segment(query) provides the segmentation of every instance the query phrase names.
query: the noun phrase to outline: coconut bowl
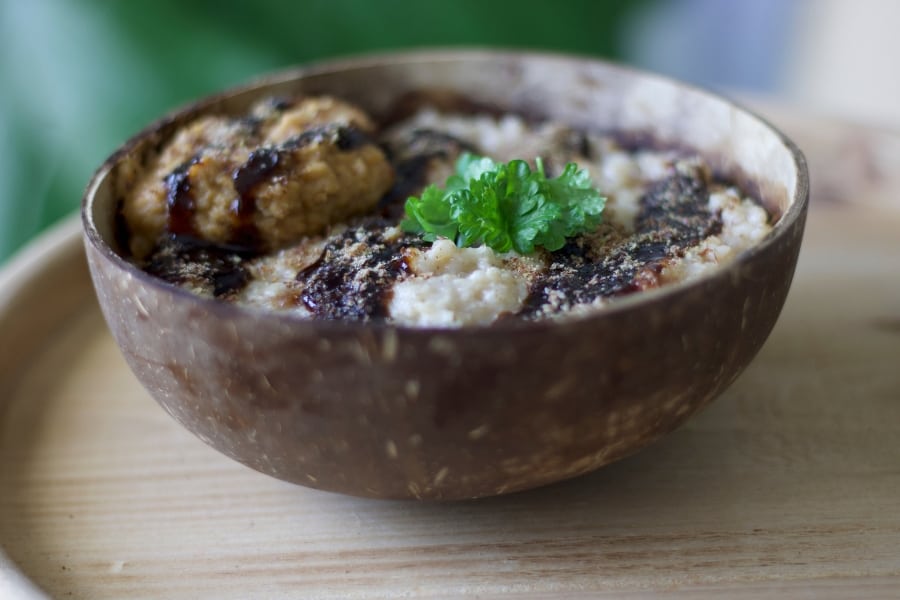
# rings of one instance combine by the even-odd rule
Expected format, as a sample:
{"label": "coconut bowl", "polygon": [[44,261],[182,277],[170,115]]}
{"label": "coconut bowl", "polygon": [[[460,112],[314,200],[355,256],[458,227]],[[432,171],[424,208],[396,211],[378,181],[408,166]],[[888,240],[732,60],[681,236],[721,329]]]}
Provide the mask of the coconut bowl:
{"label": "coconut bowl", "polygon": [[[581,475],[639,450],[678,426],[727,388],[757,353],[774,325],[788,292],[801,242],[808,199],[808,176],[803,156],[787,138],[759,118],[724,99],[675,81],[593,59],[523,52],[443,51],[404,53],[338,61],[296,69],[205,99],[162,119],[134,137],[105,162],[90,182],[83,201],[85,240],[92,277],[106,322],[136,377],[165,410],[200,439],[235,460],[274,477],[323,490],[377,498],[468,499],[518,491]],[[205,113],[239,114],[261,97],[329,93],[359,104],[380,119],[422,90],[448,92],[478,104],[563,121],[577,127],[620,132],[659,144],[692,148],[762,201],[777,220],[769,236],[733,261],[696,280],[626,297],[595,313],[565,322],[500,322],[493,326],[446,330],[309,320],[198,297],[146,274],[123,258],[115,181],[124,163],[140,161],[182,125]]]}

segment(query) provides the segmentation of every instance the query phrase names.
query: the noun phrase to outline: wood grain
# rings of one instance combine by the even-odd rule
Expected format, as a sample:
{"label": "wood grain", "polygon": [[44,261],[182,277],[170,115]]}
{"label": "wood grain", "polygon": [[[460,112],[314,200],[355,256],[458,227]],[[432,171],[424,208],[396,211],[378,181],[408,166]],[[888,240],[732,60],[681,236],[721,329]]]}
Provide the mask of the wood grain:
{"label": "wood grain", "polygon": [[673,597],[895,598],[900,588],[900,193],[900,138],[887,134],[781,116],[781,122],[807,152],[812,166],[814,192],[807,233],[793,288],[782,317],[760,355],[728,392],[684,427],[643,452],[586,477],[531,492],[470,503],[434,504],[359,500],[296,487],[269,478],[229,461],[181,429],[140,388],[120,357],[96,309],[76,244],[29,269],[44,274],[23,285],[14,299],[0,297],[0,373],[0,545],[9,558],[0,558],[0,598],[33,597],[12,574],[19,570],[54,598],[378,598],[382,597],[653,598],[663,592]]}

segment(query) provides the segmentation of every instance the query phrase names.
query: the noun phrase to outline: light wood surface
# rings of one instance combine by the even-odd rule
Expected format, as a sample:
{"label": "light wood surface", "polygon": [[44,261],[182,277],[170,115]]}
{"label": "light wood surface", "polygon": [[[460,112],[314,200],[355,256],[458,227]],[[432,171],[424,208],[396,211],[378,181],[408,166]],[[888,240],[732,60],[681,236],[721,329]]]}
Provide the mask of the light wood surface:
{"label": "light wood surface", "polygon": [[77,238],[77,224],[68,224],[3,272],[0,296],[0,598],[252,598],[509,597],[513,598],[686,597],[892,598],[900,596],[900,137],[776,112],[766,112],[796,138],[811,160],[814,198],[795,282],[779,323],[757,359],[722,398],[675,433],[637,455],[579,479],[527,493],[470,503],[434,504],[359,500],[301,488],[268,478],[224,458],[181,429],[142,390],[121,359],[95,306]]}

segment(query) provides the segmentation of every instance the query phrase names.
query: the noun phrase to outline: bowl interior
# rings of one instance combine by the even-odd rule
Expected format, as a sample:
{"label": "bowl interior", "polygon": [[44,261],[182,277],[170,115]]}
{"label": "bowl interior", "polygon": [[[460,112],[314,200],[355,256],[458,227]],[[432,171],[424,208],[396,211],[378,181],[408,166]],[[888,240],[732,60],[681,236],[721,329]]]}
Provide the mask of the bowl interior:
{"label": "bowl interior", "polygon": [[94,243],[118,250],[114,185],[117,169],[129,161],[140,163],[146,153],[170,137],[177,128],[202,113],[240,114],[262,97],[325,94],[337,95],[363,107],[380,120],[388,116],[400,98],[422,90],[448,90],[488,106],[558,120],[579,127],[608,131],[627,131],[637,138],[644,136],[655,144],[690,148],[703,154],[716,171],[727,175],[760,200],[779,221],[794,220],[802,207],[793,205],[807,187],[803,159],[796,147],[762,119],[722,98],[674,80],[599,61],[559,55],[473,51],[448,51],[389,55],[332,62],[273,75],[244,87],[204,100],[159,121],[133,138],[98,171],[86,195],[85,220],[88,234]]}

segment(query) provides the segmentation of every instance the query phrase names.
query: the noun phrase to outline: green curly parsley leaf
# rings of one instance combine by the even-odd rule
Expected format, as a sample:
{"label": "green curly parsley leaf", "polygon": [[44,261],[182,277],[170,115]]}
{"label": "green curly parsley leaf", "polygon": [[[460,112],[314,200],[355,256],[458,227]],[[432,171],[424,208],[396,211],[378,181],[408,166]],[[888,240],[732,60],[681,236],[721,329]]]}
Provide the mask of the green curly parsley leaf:
{"label": "green curly parsley leaf", "polygon": [[400,225],[404,231],[421,234],[426,241],[433,241],[440,237],[449,238],[461,247],[486,245],[498,252],[516,251],[521,254],[530,254],[539,246],[551,251],[561,248],[567,238],[593,230],[599,225],[606,199],[594,188],[587,172],[573,163],[567,164],[561,175],[552,179],[546,178],[541,160],[537,158],[535,171],[522,159],[499,164],[488,158],[465,153],[456,162],[456,174],[448,178],[444,188],[433,185],[428,186],[419,197],[409,197],[405,205],[406,217]]}

